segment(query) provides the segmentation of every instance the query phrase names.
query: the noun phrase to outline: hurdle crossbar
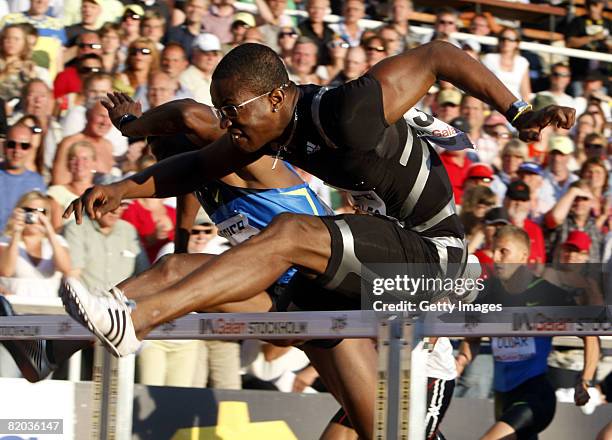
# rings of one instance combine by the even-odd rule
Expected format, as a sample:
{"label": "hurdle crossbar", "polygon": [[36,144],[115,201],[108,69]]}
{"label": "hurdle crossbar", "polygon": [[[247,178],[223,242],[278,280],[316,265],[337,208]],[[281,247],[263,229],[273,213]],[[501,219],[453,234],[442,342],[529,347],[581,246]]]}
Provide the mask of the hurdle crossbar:
{"label": "hurdle crossbar", "polygon": [[[191,314],[160,326],[148,335],[146,339],[157,340],[184,339],[215,340],[265,339],[267,340],[288,339],[300,340],[318,339],[377,338],[379,321],[385,317],[372,311],[321,311],[317,312],[289,312],[229,314],[217,313]],[[495,336],[595,336],[612,335],[612,310],[610,306],[594,308],[600,312],[583,312],[581,307],[527,307],[507,308],[490,316],[483,314],[471,314],[464,317],[452,314],[426,313],[414,322],[420,336],[478,337]],[[0,318],[0,340],[33,339],[88,340],[94,336],[83,326],[68,316],[50,315],[22,315]],[[447,322],[451,318],[454,322]]]}

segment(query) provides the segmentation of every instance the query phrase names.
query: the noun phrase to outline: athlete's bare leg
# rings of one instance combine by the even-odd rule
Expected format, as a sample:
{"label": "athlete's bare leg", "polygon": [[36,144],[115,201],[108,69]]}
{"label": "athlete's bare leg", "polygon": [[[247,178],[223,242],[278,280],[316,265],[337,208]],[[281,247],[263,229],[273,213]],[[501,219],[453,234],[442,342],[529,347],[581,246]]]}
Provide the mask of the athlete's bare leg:
{"label": "athlete's bare leg", "polygon": [[499,421],[495,423],[484,435],[480,440],[516,440],[517,438],[516,433],[513,427],[504,422]]}
{"label": "athlete's bare leg", "polygon": [[374,343],[368,339],[346,339],[331,349],[315,347],[307,343],[303,348],[329,391],[334,395],[346,412],[353,426],[362,439],[371,439],[373,435],[377,360],[377,353]]}
{"label": "athlete's bare leg", "polygon": [[137,301],[137,306],[131,314],[137,336],[142,339],[156,326],[194,311],[214,309],[223,304],[245,301],[255,297],[271,285],[287,270],[294,265],[318,273],[324,273],[331,253],[331,239],[327,228],[319,218],[313,216],[294,214],[281,214],[264,230],[244,243],[211,260],[202,267],[198,268],[175,283],[159,290],[154,294],[142,298]]}
{"label": "athlete's bare leg", "polygon": [[[206,263],[217,257],[217,255],[203,254],[168,254],[148,269],[135,276],[128,278],[117,286],[130,299],[140,299],[175,283]],[[272,303],[268,294],[261,292],[249,300],[235,303],[221,304],[208,310],[197,310],[201,312],[247,313],[254,312],[266,312],[271,309]],[[81,341],[58,341],[51,343],[52,351],[51,356],[56,365],[68,359],[75,353],[80,350],[91,346],[91,341],[87,340]]]}
{"label": "athlete's bare leg", "polygon": [[355,430],[338,423],[330,422],[327,426],[322,434],[318,440],[358,440],[358,436]]}
{"label": "athlete's bare leg", "polygon": [[597,440],[612,440],[612,423],[611,421],[598,435]]}

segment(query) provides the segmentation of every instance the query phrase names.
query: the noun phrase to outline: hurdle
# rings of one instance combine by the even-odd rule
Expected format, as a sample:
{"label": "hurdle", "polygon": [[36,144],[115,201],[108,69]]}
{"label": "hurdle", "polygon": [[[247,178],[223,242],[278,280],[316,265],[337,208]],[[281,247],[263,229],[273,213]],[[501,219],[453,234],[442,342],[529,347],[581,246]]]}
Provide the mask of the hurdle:
{"label": "hurdle", "polygon": [[[612,305],[601,306],[557,307],[507,307],[503,311],[486,315],[478,313],[464,314],[425,313],[417,316],[401,315],[384,315],[371,311],[340,311],[249,313],[231,314],[217,313],[191,314],[158,327],[146,337],[151,340],[176,339],[223,340],[261,339],[268,340],[288,340],[371,338],[378,340],[379,359],[378,363],[374,435],[375,440],[423,440],[426,392],[423,358],[419,361],[412,353],[414,347],[426,337],[583,336],[612,336]],[[133,397],[133,385],[124,379],[133,373],[134,355],[117,361],[106,353],[101,370],[102,391],[100,400],[105,403],[96,433],[100,439],[128,439],[131,432],[131,401]],[[33,339],[76,340],[93,340],[94,336],[85,328],[68,316],[52,315],[22,315],[0,318],[0,340]],[[123,412],[128,411],[130,416],[117,422],[116,402],[123,402]],[[127,371],[122,376],[119,370]]]}

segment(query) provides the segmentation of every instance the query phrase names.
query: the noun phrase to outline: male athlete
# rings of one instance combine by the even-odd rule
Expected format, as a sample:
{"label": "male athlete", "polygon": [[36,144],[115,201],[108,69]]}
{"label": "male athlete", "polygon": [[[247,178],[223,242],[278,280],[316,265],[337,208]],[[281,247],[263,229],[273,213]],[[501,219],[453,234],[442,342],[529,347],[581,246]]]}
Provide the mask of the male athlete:
{"label": "male athlete", "polygon": [[[553,420],[556,406],[555,391],[546,378],[547,359],[552,347],[552,337],[494,337],[491,342],[494,359],[495,423],[483,436],[481,440],[535,439]],[[488,304],[498,304],[509,307],[523,307],[531,305],[548,306],[576,305],[570,293],[531,273],[527,268],[530,245],[529,237],[525,231],[508,224],[497,231],[493,243],[495,276],[488,279],[484,290],[476,301]],[[584,405],[589,399],[587,387],[594,377],[600,352],[597,336],[588,336],[584,338],[584,366],[580,381],[575,390],[576,405]],[[467,338],[461,344],[457,358],[457,369],[461,372],[478,353],[481,338]]]}
{"label": "male athlete", "polygon": [[[338,299],[359,300],[362,265],[373,263],[428,264],[428,276],[459,276],[467,258],[462,228],[455,209],[448,177],[436,153],[415,126],[428,127],[433,121],[421,115],[408,122],[402,117],[439,77],[451,82],[503,112],[526,140],[538,139],[540,130],[551,123],[569,129],[575,120],[574,109],[552,106],[534,113],[526,103],[517,100],[489,70],[448,43],[434,42],[382,61],[362,77],[330,91],[314,85],[297,86],[289,81],[283,63],[271,49],[257,44],[243,44],[225,56],[214,71],[211,92],[221,125],[228,133],[202,150],[168,159],[120,183],[92,188],[67,209],[66,216],[74,212],[78,223],[85,209],[93,219],[117,206],[123,198],[164,197],[191,192],[210,179],[222,177],[266,155],[283,158],[331,184],[368,197],[360,197],[362,211],[377,214],[319,217],[297,214],[281,214],[259,234],[178,280],[138,300],[133,311],[119,295],[96,296],[68,281],[64,287],[64,297],[71,314],[86,323],[115,355],[124,355],[135,351],[146,334],[159,324],[196,310],[209,310],[221,304],[248,300],[263,291],[292,266],[298,269],[289,286],[292,302],[302,309],[317,310]],[[354,373],[363,368],[374,372],[376,358],[355,363],[342,356],[343,342],[329,352],[326,366],[311,357],[314,365],[347,412],[361,437],[371,438],[374,383],[362,384]],[[140,118],[130,114],[131,103],[123,95],[113,95],[108,106],[112,121],[128,136],[143,126],[156,128],[159,134],[202,129],[185,101],[158,107]]]}

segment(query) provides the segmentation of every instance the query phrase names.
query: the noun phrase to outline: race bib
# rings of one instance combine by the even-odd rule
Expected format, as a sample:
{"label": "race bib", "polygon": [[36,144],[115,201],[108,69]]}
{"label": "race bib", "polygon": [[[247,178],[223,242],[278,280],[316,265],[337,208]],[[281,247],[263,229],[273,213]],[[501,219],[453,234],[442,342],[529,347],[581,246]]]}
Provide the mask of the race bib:
{"label": "race bib", "polygon": [[513,362],[526,360],[534,357],[536,353],[535,339],[532,337],[493,337],[491,341],[493,355],[495,360],[501,362]]}
{"label": "race bib", "polygon": [[240,244],[261,231],[259,229],[250,225],[248,219],[244,214],[240,213],[222,222],[217,225],[219,232],[217,234],[225,238],[233,245]]}
{"label": "race bib", "polygon": [[386,215],[386,206],[383,200],[373,191],[369,190],[370,191],[348,191],[349,201],[354,208],[362,213],[373,214]]}

